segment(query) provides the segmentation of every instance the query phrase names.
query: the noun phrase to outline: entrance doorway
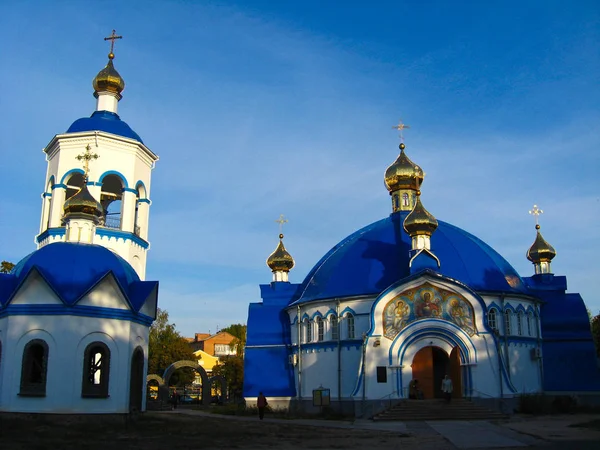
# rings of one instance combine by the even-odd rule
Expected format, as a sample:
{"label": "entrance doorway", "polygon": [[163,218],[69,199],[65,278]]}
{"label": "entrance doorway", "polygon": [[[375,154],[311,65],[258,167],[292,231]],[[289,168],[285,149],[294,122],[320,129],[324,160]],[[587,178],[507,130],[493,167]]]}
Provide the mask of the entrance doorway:
{"label": "entrance doorway", "polygon": [[438,347],[432,346],[422,348],[415,354],[412,364],[412,378],[418,380],[419,385],[425,399],[438,398],[442,398],[441,386],[442,380],[447,373],[453,381],[453,397],[461,397],[462,390],[461,381],[461,377],[460,356],[458,348],[454,348],[449,356],[445,351]]}

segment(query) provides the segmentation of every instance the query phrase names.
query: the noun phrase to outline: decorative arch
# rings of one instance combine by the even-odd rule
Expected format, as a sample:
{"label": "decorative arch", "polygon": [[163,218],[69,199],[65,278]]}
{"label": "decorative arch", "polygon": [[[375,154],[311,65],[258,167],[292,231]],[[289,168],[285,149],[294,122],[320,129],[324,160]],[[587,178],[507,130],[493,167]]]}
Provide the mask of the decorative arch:
{"label": "decorative arch", "polygon": [[315,320],[317,318],[315,317],[320,317],[322,320],[323,316],[321,312],[317,311],[310,317],[311,320]]}
{"label": "decorative arch", "polygon": [[[221,395],[217,397],[219,397],[219,402],[220,404],[223,398],[225,398],[226,400],[228,389],[227,382],[224,376],[220,375],[219,375],[208,378],[208,383],[210,384],[211,392],[213,387],[218,383],[220,384],[220,389]],[[203,401],[204,399],[204,391],[203,393]]]}
{"label": "decorative arch", "polygon": [[332,314],[337,316],[337,315],[336,311],[331,308],[324,314],[325,318],[328,318],[331,314],[332,316]]}
{"label": "decorative arch", "polygon": [[79,174],[84,175],[84,171],[82,169],[78,168],[74,168],[66,172],[62,177],[60,183],[62,185],[66,185],[67,180],[74,174]]}
{"label": "decorative arch", "polygon": [[169,380],[175,371],[180,368],[187,367],[192,368],[198,372],[202,380],[202,398],[201,405],[209,405],[211,398],[211,388],[208,376],[204,368],[199,365],[197,361],[187,360],[182,360],[174,363],[165,369],[163,375],[164,385],[168,386]]}
{"label": "decorative arch", "polygon": [[114,170],[110,170],[105,172],[99,177],[98,182],[102,183],[104,179],[105,178],[110,175],[115,175],[120,178],[122,182],[123,188],[129,188],[126,177],[120,172]]}
{"label": "decorative arch", "polygon": [[138,194],[138,199],[147,199],[147,190],[142,180],[138,180],[135,185],[135,190]]}
{"label": "decorative arch", "polygon": [[339,315],[339,317],[343,317],[346,313],[349,313],[355,316],[357,315],[355,311],[351,308],[347,306],[347,307],[342,310]]}

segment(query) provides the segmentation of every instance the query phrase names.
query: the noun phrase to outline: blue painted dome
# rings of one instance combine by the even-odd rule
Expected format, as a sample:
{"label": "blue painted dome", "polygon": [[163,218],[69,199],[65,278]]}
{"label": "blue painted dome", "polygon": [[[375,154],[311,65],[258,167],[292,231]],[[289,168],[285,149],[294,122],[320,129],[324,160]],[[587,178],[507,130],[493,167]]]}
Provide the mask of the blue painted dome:
{"label": "blue painted dome", "polygon": [[122,121],[117,114],[107,111],[96,111],[88,118],[81,118],[77,120],[71,125],[67,131],[67,133],[90,131],[102,131],[113,134],[136,140],[143,144],[143,142],[139,135],[132,130],[126,122]]}
{"label": "blue painted dome", "polygon": [[[400,212],[369,225],[349,236],[334,247],[318,262],[305,279],[300,290],[301,295],[297,302],[306,302],[315,300],[360,295],[377,295],[394,283],[410,275],[409,262],[409,251],[411,247],[411,238],[403,229],[403,222],[408,212]],[[439,220],[439,226],[431,238],[431,249],[441,262],[440,274],[465,284],[477,291],[496,291],[510,293],[526,293],[526,287],[515,269],[500,255],[488,245],[476,237],[459,228]]]}
{"label": "blue painted dome", "polygon": [[57,242],[47,245],[23,258],[13,269],[11,273],[16,276],[18,285],[25,279],[32,269],[36,268],[61,297],[69,304],[73,303],[84,293],[111,271],[123,289],[127,289],[131,284],[140,280],[138,275],[130,264],[111,250],[101,246],[89,244]]}

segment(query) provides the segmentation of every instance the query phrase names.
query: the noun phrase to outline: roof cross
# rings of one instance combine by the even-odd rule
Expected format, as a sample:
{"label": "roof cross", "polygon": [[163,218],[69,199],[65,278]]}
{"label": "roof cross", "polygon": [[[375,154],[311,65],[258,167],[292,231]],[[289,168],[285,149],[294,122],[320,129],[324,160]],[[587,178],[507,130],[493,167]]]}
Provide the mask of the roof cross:
{"label": "roof cross", "polygon": [[288,222],[288,219],[285,218],[283,214],[281,214],[279,218],[275,222],[279,224],[279,228],[280,234],[282,234],[283,226],[284,224]]}
{"label": "roof cross", "polygon": [[99,158],[99,155],[95,153],[91,153],[91,146],[88,144],[86,147],[86,151],[76,157],[76,160],[83,161],[84,169],[84,178],[86,183],[88,181],[89,169],[89,163],[91,160],[95,160]]}
{"label": "roof cross", "polygon": [[109,59],[113,59],[114,57],[114,52],[113,54],[115,40],[117,39],[121,39],[124,37],[116,35],[116,33],[114,29],[113,28],[111,36],[107,37],[104,38],[105,41],[110,40],[111,42],[111,47],[109,55]]}
{"label": "roof cross", "polygon": [[398,125],[392,126],[393,129],[397,129],[399,132],[399,136],[401,140],[402,144],[404,142],[403,131],[405,129],[407,129],[411,127],[405,124],[400,120],[399,121]]}
{"label": "roof cross", "polygon": [[533,207],[533,209],[529,211],[529,214],[534,216],[536,221],[536,227],[540,226],[539,225],[539,216],[544,213],[543,212],[538,206],[534,204]]}

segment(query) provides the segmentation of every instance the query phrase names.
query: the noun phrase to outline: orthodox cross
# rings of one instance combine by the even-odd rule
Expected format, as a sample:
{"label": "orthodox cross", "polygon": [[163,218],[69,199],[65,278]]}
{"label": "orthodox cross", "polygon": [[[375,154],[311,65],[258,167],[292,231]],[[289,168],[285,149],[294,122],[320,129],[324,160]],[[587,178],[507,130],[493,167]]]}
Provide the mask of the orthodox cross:
{"label": "orthodox cross", "polygon": [[89,163],[91,160],[95,160],[99,158],[99,155],[95,153],[91,153],[91,146],[88,144],[86,147],[86,151],[76,157],[77,160],[82,161],[83,161],[84,167],[84,177],[87,183],[89,171]]}
{"label": "orthodox cross", "polygon": [[111,47],[109,55],[109,58],[112,54],[112,58],[110,59],[114,58],[114,52],[113,54],[115,40],[117,39],[121,39],[124,37],[116,35],[115,31],[113,28],[111,36],[107,37],[104,38],[105,41],[110,40],[111,42]]}
{"label": "orthodox cross", "polygon": [[529,211],[529,214],[535,216],[536,223],[536,227],[539,226],[539,216],[544,213],[543,212],[538,206],[534,204],[533,207],[533,209]]}
{"label": "orthodox cross", "polygon": [[398,125],[396,125],[391,128],[396,129],[399,131],[399,135],[402,143],[403,142],[404,142],[403,134],[403,130],[406,129],[410,128],[411,127],[405,124],[400,120],[399,121]]}
{"label": "orthodox cross", "polygon": [[281,235],[282,233],[283,225],[288,222],[288,219],[285,218],[283,214],[281,214],[278,220],[277,220],[274,222],[279,223],[279,229]]}

